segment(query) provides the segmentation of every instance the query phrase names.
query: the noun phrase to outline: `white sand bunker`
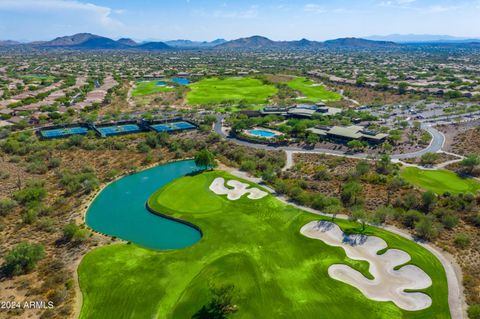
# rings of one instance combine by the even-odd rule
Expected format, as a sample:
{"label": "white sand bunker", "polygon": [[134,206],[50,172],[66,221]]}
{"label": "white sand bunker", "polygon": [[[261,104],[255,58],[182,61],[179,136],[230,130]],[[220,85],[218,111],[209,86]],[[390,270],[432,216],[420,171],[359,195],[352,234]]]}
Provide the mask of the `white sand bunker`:
{"label": "white sand bunker", "polygon": [[428,295],[418,292],[405,292],[405,290],[417,290],[429,287],[432,283],[431,278],[421,269],[412,265],[406,265],[397,270],[393,268],[406,263],[411,259],[410,255],[401,250],[389,249],[381,255],[377,255],[378,251],[387,248],[386,242],[379,237],[362,235],[350,235],[344,234],[337,224],[325,221],[313,221],[302,227],[301,232],[304,236],[322,241],[329,245],[343,248],[350,259],[357,260],[364,260],[369,262],[369,272],[375,278],[372,280],[368,279],[359,272],[344,264],[337,264],[329,266],[328,273],[331,278],[350,284],[360,290],[367,298],[378,301],[393,301],[399,308],[409,311],[421,310],[430,307],[432,300]]}
{"label": "white sand bunker", "polygon": [[248,188],[251,186],[236,180],[229,180],[226,185],[232,187],[231,189],[224,186],[225,180],[219,177],[214,180],[210,186],[209,189],[218,195],[227,195],[228,200],[236,200],[240,199],[243,195],[248,193],[248,198],[253,200],[258,199],[265,197],[267,193],[257,188]]}

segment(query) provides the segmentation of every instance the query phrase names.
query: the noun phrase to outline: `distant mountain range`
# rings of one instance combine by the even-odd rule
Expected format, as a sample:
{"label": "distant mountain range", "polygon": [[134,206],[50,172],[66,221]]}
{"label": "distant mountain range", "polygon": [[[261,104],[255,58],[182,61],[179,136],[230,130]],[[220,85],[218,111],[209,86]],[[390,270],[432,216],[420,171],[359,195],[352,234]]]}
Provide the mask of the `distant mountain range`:
{"label": "distant mountain range", "polygon": [[364,37],[367,39],[377,41],[392,41],[398,43],[455,43],[459,43],[480,42],[480,39],[474,38],[457,37],[453,36],[445,35],[437,35],[425,34],[421,35],[415,34],[390,34],[392,35],[381,36],[377,36],[379,35]]}
{"label": "distant mountain range", "polygon": [[[273,50],[277,49],[288,50],[315,49],[384,49],[399,48],[412,43],[421,43],[431,45],[458,46],[466,46],[479,47],[480,40],[459,39],[455,40],[448,36],[408,35],[374,36],[369,39],[357,38],[342,38],[321,42],[304,39],[293,41],[275,41],[259,35],[229,41],[218,39],[211,42],[202,42],[186,40],[174,40],[163,42],[145,42],[139,43],[129,38],[123,38],[116,40],[88,33],[80,33],[70,36],[59,37],[49,41],[39,41],[27,43],[21,43],[9,40],[0,41],[0,48],[20,48],[25,50],[34,49],[62,49],[85,50],[132,50],[153,51],[183,49],[243,50]],[[444,37],[442,41],[435,37]],[[386,40],[390,38],[398,41]]]}
{"label": "distant mountain range", "polygon": [[7,40],[3,41],[0,40],[0,46],[7,46],[16,45],[20,44],[20,42],[11,40]]}
{"label": "distant mountain range", "polygon": [[50,41],[39,41],[27,43],[20,43],[13,41],[2,41],[0,42],[3,47],[7,46],[10,47],[19,47],[25,49],[31,48],[32,49],[64,49],[87,50],[162,50],[173,49],[163,42],[153,42],[137,43],[133,40],[128,38],[123,38],[116,41],[112,39],[88,33],[80,33],[70,36],[58,37]]}
{"label": "distant mountain range", "polygon": [[229,41],[215,47],[215,49],[275,49],[316,48],[390,48],[399,46],[395,43],[386,41],[376,41],[357,38],[342,38],[333,40],[329,40],[324,42],[312,41],[306,39],[302,39],[297,41],[274,41],[262,36],[252,36],[252,37],[237,39],[238,40]]}
{"label": "distant mountain range", "polygon": [[165,41],[166,44],[172,47],[177,48],[210,48],[224,43],[227,42],[225,39],[217,39],[211,42],[203,41],[179,40],[175,40]]}

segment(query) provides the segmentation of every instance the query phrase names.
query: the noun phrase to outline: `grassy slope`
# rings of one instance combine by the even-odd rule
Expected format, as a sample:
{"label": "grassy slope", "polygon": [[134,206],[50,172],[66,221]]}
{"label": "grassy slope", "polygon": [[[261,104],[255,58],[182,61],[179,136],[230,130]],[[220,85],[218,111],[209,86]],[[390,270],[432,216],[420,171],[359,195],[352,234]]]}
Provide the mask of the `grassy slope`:
{"label": "grassy slope", "polygon": [[401,171],[401,176],[411,183],[426,190],[430,190],[438,194],[442,194],[446,192],[455,193],[477,193],[480,189],[480,183],[472,179],[461,178],[456,173],[446,170],[424,170],[414,167],[408,167]]}
{"label": "grassy slope", "polygon": [[217,78],[207,78],[190,85],[191,91],[188,93],[187,98],[188,104],[192,105],[209,104],[219,104],[230,101],[238,102],[244,99],[247,103],[256,104],[262,104],[267,103],[268,98],[276,94],[278,90],[272,85],[265,85],[259,80],[251,78],[230,77],[230,78],[221,79]]}
{"label": "grassy slope", "polygon": [[173,89],[167,86],[160,86],[155,84],[159,81],[157,80],[153,80],[155,81],[151,81],[141,82],[137,83],[135,88],[132,93],[132,96],[142,96],[149,95],[157,93],[166,92],[172,91]]}
{"label": "grassy slope", "polygon": [[[79,268],[79,278],[84,297],[81,318],[189,318],[209,300],[209,283],[233,283],[236,287],[236,300],[239,310],[231,318],[320,318],[365,318],[448,318],[447,289],[445,274],[439,261],[428,251],[412,242],[380,229],[369,228],[370,233],[384,238],[392,248],[402,249],[410,253],[413,262],[426,271],[433,280],[433,286],[425,290],[433,299],[433,306],[420,312],[404,312],[389,302],[375,302],[367,299],[355,288],[329,278],[327,270],[332,263],[346,263],[367,275],[367,263],[349,260],[342,249],[329,246],[320,241],[306,238],[299,233],[299,229],[307,222],[323,218],[283,204],[270,195],[264,199],[253,201],[244,197],[237,201],[230,201],[211,192],[208,188],[213,179],[218,176],[232,178],[225,173],[216,171],[178,179],[160,190],[150,198],[149,203],[156,210],[195,223],[203,230],[204,236],[197,244],[182,250],[156,252],[133,245],[113,245],[96,249],[85,256]],[[343,229],[359,226],[347,221],[337,221]]]}
{"label": "grassy slope", "polygon": [[305,97],[304,99],[300,99],[299,101],[304,102],[309,102],[314,103],[321,102],[336,101],[341,100],[341,96],[337,93],[326,90],[324,86],[311,86],[316,83],[303,77],[297,77],[286,84],[293,89],[298,91],[302,93]]}

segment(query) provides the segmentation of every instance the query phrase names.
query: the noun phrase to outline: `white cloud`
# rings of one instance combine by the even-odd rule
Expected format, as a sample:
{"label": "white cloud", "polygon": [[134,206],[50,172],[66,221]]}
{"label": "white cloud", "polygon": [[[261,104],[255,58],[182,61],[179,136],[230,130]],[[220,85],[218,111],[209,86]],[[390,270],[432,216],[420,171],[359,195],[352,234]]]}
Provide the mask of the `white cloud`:
{"label": "white cloud", "polygon": [[[60,14],[65,13],[74,14],[87,19],[100,25],[109,28],[121,26],[120,22],[116,20],[111,16],[114,11],[110,8],[89,3],[82,2],[74,0],[0,0],[0,11],[30,12],[39,13]],[[123,12],[121,11],[115,11],[116,12]]]}
{"label": "white cloud", "polygon": [[321,6],[317,4],[309,3],[304,6],[304,11],[307,12],[318,14],[326,12],[325,11],[325,9]]}
{"label": "white cloud", "polygon": [[417,0],[389,0],[387,1],[381,1],[379,4],[379,5],[384,7],[401,8],[411,8],[411,5]]}
{"label": "white cloud", "polygon": [[258,17],[259,13],[258,10],[258,6],[253,5],[245,10],[216,10],[212,12],[208,12],[204,10],[194,10],[192,13],[193,16],[206,17],[220,18],[237,19],[252,19]]}

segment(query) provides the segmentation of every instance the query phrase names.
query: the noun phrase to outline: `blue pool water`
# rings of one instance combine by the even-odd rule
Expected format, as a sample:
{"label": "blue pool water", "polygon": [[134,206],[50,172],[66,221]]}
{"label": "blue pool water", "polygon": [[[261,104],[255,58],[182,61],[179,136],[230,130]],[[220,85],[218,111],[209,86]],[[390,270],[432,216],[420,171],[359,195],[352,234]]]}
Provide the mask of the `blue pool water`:
{"label": "blue pool water", "polygon": [[258,136],[267,138],[271,138],[276,136],[278,135],[274,133],[269,131],[263,130],[257,129],[259,130],[252,130],[248,131],[249,134]]}
{"label": "blue pool water", "polygon": [[176,78],[172,78],[171,81],[180,85],[186,85],[190,84],[190,80],[186,78],[174,77]]}
{"label": "blue pool water", "polygon": [[166,82],[162,81],[157,81],[156,84],[158,86],[166,86],[167,85]]}
{"label": "blue pool water", "polygon": [[201,233],[192,227],[154,214],[148,211],[145,206],[149,197],[157,190],[176,179],[199,170],[192,159],[158,166],[135,174],[124,177],[112,183],[102,190],[88,209],[86,216],[87,225],[98,232],[130,241],[147,248],[156,249],[176,249],[189,246],[201,239]]}
{"label": "blue pool water", "polygon": [[83,135],[87,134],[88,130],[88,128],[84,127],[70,127],[68,128],[61,128],[57,129],[45,130],[40,131],[40,133],[43,137],[48,138],[64,137],[72,135]]}

